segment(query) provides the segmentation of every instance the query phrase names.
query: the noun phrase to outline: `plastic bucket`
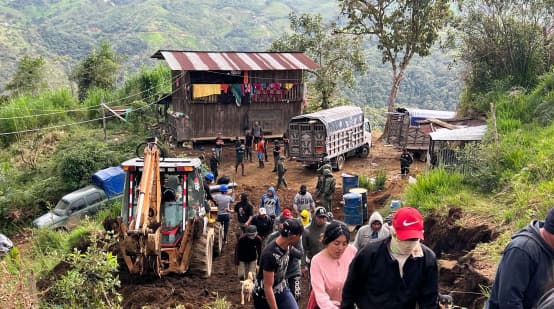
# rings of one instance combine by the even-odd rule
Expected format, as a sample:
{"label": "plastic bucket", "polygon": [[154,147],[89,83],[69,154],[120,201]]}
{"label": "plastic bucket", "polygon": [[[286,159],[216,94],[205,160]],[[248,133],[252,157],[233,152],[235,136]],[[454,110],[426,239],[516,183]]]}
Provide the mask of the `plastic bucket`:
{"label": "plastic bucket", "polygon": [[367,193],[367,189],[363,188],[353,188],[348,192],[352,193],[356,193],[361,195],[361,203],[362,207],[363,219],[364,222],[368,220],[368,212]]}
{"label": "plastic bucket", "polygon": [[359,182],[358,177],[357,175],[343,174],[342,173],[343,189],[343,194],[347,194],[348,193],[350,189],[354,188],[359,187]]}
{"label": "plastic bucket", "polygon": [[399,200],[392,200],[391,203],[391,208],[392,210],[396,210],[401,207],[401,201]]}
{"label": "plastic bucket", "polygon": [[344,222],[349,225],[356,225],[363,224],[363,220],[362,209],[361,204],[362,198],[361,194],[355,193],[348,193],[343,195],[344,203]]}

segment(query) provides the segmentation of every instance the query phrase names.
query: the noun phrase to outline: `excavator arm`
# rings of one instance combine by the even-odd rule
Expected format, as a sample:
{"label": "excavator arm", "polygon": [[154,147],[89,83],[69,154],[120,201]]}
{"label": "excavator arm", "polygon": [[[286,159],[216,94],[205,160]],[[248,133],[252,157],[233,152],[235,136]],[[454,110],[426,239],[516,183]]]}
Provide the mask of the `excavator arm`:
{"label": "excavator arm", "polygon": [[[130,272],[143,274],[148,271],[152,272],[159,276],[161,275],[161,262],[160,257],[161,251],[160,216],[161,196],[160,173],[160,152],[156,144],[156,139],[151,139],[146,142],[146,146],[144,150],[144,164],[138,192],[138,200],[135,213],[133,215],[125,234],[123,241],[120,241],[120,251]],[[129,251],[134,251],[136,258],[134,262],[128,254]]]}

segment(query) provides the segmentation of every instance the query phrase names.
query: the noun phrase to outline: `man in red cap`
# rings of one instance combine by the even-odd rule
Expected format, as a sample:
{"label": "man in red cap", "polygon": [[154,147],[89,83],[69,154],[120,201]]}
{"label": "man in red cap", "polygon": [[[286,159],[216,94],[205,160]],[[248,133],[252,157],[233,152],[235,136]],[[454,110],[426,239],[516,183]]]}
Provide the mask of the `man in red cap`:
{"label": "man in red cap", "polygon": [[393,217],[389,237],[377,242],[369,243],[360,250],[350,265],[348,275],[343,290],[341,308],[368,308],[403,308],[407,309],[418,308],[437,308],[438,286],[438,270],[436,257],[432,250],[420,243],[424,235],[423,217],[417,209],[410,207],[399,208]]}

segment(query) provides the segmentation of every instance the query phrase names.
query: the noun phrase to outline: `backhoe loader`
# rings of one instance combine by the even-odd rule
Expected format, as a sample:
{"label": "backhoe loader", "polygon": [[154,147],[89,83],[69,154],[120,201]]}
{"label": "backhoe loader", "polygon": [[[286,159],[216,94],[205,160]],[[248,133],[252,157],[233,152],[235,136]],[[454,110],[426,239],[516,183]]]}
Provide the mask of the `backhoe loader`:
{"label": "backhoe loader", "polygon": [[[212,271],[212,258],[221,252],[223,231],[219,223],[214,220],[218,209],[207,204],[204,192],[202,174],[200,170],[201,161],[197,158],[163,158],[155,139],[150,139],[137,147],[137,157],[121,164],[126,174],[123,201],[120,217],[116,226],[118,237],[118,245],[119,255],[130,272],[138,275],[153,274],[160,277],[169,273],[183,273],[190,272],[205,278],[210,276]],[[144,145],[144,155],[140,158],[139,149]]]}

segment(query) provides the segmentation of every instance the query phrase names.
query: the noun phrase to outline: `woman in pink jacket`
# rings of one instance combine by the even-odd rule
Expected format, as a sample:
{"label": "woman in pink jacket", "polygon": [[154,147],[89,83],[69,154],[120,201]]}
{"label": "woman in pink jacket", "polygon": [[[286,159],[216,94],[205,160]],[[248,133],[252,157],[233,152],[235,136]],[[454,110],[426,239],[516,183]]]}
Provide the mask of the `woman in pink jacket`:
{"label": "woman in pink jacket", "polygon": [[350,238],[350,233],[345,224],[338,221],[333,221],[327,226],[323,235],[322,243],[326,247],[312,258],[310,272],[312,292],[310,303],[316,302],[318,307],[322,309],[331,309],[340,308],[343,286],[348,272],[349,266],[357,251],[356,247],[348,245]]}

